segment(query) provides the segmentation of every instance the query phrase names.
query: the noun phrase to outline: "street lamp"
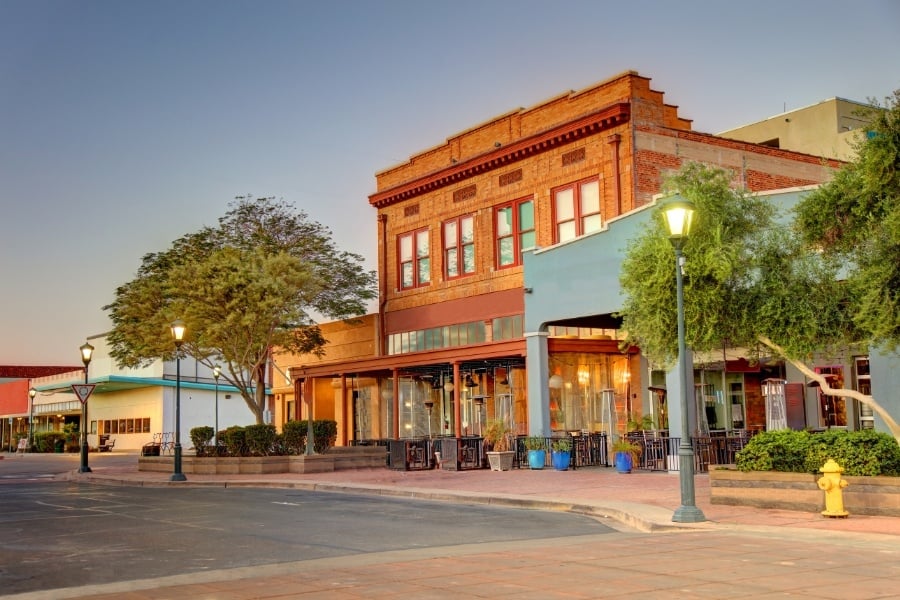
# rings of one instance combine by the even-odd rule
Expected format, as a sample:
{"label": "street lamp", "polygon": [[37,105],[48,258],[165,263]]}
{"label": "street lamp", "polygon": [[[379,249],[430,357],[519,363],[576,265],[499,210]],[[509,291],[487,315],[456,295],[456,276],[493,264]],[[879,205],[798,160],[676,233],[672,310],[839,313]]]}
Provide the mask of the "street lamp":
{"label": "street lamp", "polygon": [[30,401],[29,422],[28,450],[29,452],[32,450],[33,440],[33,405],[34,399],[37,393],[36,389],[32,387],[28,393]]}
{"label": "street lamp", "polygon": [[183,343],[186,329],[184,322],[180,319],[175,321],[171,325],[171,331],[175,341],[176,351],[176,404],[175,427],[174,460],[174,471],[169,481],[185,481],[186,478],[182,471],[182,447],[180,437],[180,365],[181,347]]}
{"label": "street lamp", "polygon": [[218,414],[219,410],[218,399],[218,381],[221,374],[221,368],[219,365],[215,365],[213,369],[213,375],[215,383],[215,422],[214,439],[216,456],[218,456]]}
{"label": "street lamp", "polygon": [[677,364],[680,394],[681,424],[681,434],[678,452],[681,499],[681,505],[673,514],[672,521],[684,523],[702,522],[706,520],[704,514],[695,504],[694,477],[694,455],[689,434],[688,405],[687,397],[688,393],[684,315],[683,282],[682,270],[684,262],[682,248],[689,235],[695,208],[694,204],[688,200],[678,197],[665,202],[662,207],[669,233],[670,240],[675,250],[676,262],[677,326],[678,340],[678,360]]}
{"label": "street lamp", "polygon": [[[81,432],[80,464],[79,473],[91,472],[88,462],[87,425],[87,400],[85,399],[82,403]],[[81,353],[84,366],[85,385],[88,385],[88,366],[91,361],[92,355],[94,348],[88,341],[79,348]]]}

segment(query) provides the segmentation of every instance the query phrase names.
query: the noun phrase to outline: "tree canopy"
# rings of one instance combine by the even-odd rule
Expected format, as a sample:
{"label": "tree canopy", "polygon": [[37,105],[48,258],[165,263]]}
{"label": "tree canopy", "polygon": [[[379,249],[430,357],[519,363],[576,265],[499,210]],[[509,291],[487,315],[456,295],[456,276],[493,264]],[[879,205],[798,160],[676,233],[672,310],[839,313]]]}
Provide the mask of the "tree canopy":
{"label": "tree canopy", "polygon": [[838,171],[833,180],[807,196],[797,207],[797,222],[805,242],[847,266],[846,280],[853,302],[852,319],[871,344],[894,351],[900,343],[900,89],[880,105],[874,101],[867,115],[868,122],[867,135],[856,144],[857,158]]}
{"label": "tree canopy", "polygon": [[114,326],[108,337],[112,356],[120,366],[138,366],[158,359],[171,360],[176,352],[169,326],[177,319],[183,319],[188,330],[182,350],[210,368],[220,363],[224,380],[238,388],[258,422],[262,422],[265,405],[265,366],[274,345],[295,353],[320,353],[326,342],[314,318],[319,315],[337,320],[365,314],[367,302],[375,297],[375,273],[362,269],[363,257],[337,249],[328,229],[280,199],[237,197],[216,228],[206,227],[175,240],[167,251],[145,254],[135,279],[117,288],[114,302],[106,307]]}
{"label": "tree canopy", "polygon": [[[685,333],[687,346],[696,351],[708,351],[728,346],[753,350],[763,344],[820,384],[825,393],[854,398],[871,406],[883,418],[900,442],[900,426],[872,397],[853,390],[834,389],[806,364],[817,353],[839,352],[851,346],[899,339],[896,328],[889,332],[876,321],[885,315],[881,306],[877,316],[865,316],[866,310],[875,312],[874,299],[898,294],[897,279],[857,277],[857,271],[868,268],[892,271],[897,278],[897,228],[891,225],[890,209],[883,213],[885,224],[871,229],[877,241],[871,241],[860,230],[855,241],[849,235],[857,206],[841,195],[842,170],[833,182],[822,186],[798,206],[798,217],[792,222],[764,198],[733,187],[731,172],[699,164],[688,164],[666,183],[666,192],[677,192],[696,204],[695,222],[684,248]],[[651,362],[669,367],[677,357],[674,255],[659,208],[648,227],[628,245],[620,279],[625,297],[621,313],[629,342],[638,345]],[[827,224],[831,219],[817,214],[834,215],[836,206],[844,206],[847,215],[837,214],[846,225],[840,236],[825,226],[818,236],[805,219]],[[834,205],[816,208],[818,195],[834,198]],[[897,211],[896,189],[892,199],[874,204]],[[862,209],[861,221],[871,221],[874,211]],[[862,142],[861,162],[849,166],[866,163],[866,142]],[[893,257],[889,267],[878,264]]]}

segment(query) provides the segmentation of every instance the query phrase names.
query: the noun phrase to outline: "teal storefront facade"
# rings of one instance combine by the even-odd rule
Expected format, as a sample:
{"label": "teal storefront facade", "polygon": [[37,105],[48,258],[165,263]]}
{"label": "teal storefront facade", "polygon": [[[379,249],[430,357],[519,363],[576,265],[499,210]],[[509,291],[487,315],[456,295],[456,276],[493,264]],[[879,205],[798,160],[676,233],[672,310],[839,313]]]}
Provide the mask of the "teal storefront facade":
{"label": "teal storefront facade", "polygon": [[[614,434],[638,427],[639,418],[674,437],[680,437],[681,406],[688,406],[691,434],[706,429],[761,429],[774,427],[767,409],[767,382],[779,378],[794,397],[792,425],[814,429],[834,426],[852,429],[871,427],[887,432],[884,422],[856,401],[823,397],[796,369],[777,359],[755,371],[726,351],[718,365],[710,365],[708,357],[689,357],[694,365],[695,397],[682,404],[675,372],[656,372],[639,354],[625,355],[617,347],[622,335],[615,315],[622,305],[619,275],[628,243],[649,221],[655,205],[646,206],[609,221],[603,230],[554,246],[524,252],[525,335],[527,348],[528,421],[530,434],[546,436],[561,430],[602,430]],[[814,364],[822,372],[838,372],[845,385],[864,392],[869,385],[874,398],[894,416],[900,413],[900,359],[895,355],[849,351],[838,357],[818,357]],[[765,193],[786,214],[810,187]]]}

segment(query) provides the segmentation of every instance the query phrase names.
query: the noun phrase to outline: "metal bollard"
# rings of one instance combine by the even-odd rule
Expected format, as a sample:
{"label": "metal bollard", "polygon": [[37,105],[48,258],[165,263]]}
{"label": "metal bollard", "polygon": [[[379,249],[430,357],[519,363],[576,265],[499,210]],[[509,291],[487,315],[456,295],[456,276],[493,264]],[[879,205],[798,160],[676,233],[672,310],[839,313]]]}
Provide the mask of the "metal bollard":
{"label": "metal bollard", "polygon": [[824,474],[817,482],[819,488],[825,491],[825,509],[821,514],[827,517],[846,517],[850,514],[843,507],[842,489],[848,486],[848,482],[840,477],[844,469],[837,464],[833,459],[828,459],[823,467],[818,470]]}

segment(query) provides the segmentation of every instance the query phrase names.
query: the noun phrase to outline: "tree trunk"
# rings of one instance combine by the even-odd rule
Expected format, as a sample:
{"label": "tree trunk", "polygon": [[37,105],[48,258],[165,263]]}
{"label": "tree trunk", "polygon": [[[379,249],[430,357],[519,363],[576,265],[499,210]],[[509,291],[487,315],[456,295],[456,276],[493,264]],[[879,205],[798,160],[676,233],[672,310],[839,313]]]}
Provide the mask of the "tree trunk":
{"label": "tree trunk", "polygon": [[789,358],[781,347],[765,336],[759,336],[759,341],[776,352],[785,360],[794,366],[806,376],[819,383],[823,393],[830,395],[853,398],[870,407],[883,419],[896,441],[900,445],[900,426],[885,409],[878,404],[872,396],[863,394],[855,390],[842,388],[833,388],[828,385],[827,378],[820,374],[816,373],[801,361]]}
{"label": "tree trunk", "polygon": [[257,420],[257,424],[264,424],[264,419],[266,404],[266,391],[264,373],[258,370],[255,391],[255,401],[256,409],[254,412]]}

